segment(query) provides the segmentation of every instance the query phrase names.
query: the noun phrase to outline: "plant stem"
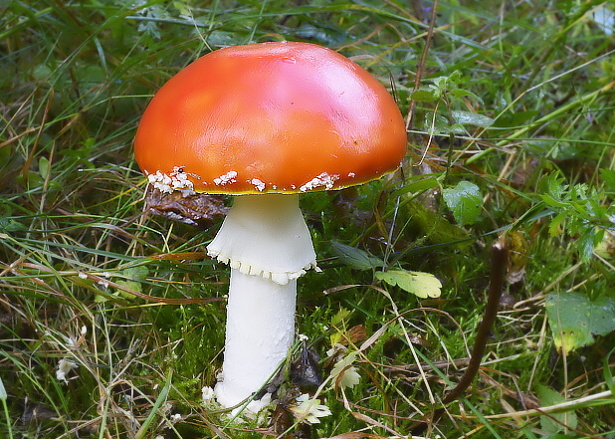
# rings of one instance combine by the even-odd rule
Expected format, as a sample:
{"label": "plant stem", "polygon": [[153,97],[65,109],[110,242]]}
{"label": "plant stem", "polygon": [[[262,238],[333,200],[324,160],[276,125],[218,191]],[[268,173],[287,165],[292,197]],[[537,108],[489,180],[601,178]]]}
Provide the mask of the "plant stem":
{"label": "plant stem", "polygon": [[7,394],[3,383],[1,377],[0,380],[0,400],[2,401],[3,409],[5,413],[9,438],[9,439],[13,439],[12,429],[11,424],[10,417],[8,409],[6,399],[7,401]]}

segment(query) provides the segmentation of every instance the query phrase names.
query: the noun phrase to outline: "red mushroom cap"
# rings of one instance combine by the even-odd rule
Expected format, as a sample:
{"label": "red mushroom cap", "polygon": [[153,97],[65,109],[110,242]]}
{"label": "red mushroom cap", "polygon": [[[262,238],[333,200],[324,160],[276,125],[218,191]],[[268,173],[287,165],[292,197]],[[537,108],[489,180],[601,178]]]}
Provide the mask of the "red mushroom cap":
{"label": "red mushroom cap", "polygon": [[185,68],[167,82],[155,95],[146,109],[138,128],[135,141],[136,160],[151,182],[163,190],[190,189],[201,192],[235,194],[271,192],[298,192],[341,188],[373,180],[398,167],[406,151],[407,140],[404,120],[395,102],[383,85],[360,66],[332,50],[308,43],[275,42],[225,48],[207,54]]}

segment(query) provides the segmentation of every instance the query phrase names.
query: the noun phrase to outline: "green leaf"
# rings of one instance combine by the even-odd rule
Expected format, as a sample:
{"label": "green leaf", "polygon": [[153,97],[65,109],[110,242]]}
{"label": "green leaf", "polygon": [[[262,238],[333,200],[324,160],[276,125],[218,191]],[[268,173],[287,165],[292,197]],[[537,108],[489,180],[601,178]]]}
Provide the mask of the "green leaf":
{"label": "green leaf", "polygon": [[438,179],[434,176],[430,176],[426,178],[422,178],[416,181],[412,182],[393,192],[392,195],[394,197],[402,195],[411,192],[416,193],[420,193],[433,188],[439,187],[439,183]]}
{"label": "green leaf", "polygon": [[469,97],[479,102],[483,103],[483,100],[477,95],[469,90],[456,88],[457,89],[450,90],[449,93],[452,96],[456,99],[460,99],[462,98]]}
{"label": "green leaf", "polygon": [[615,189],[615,170],[607,169],[600,169],[601,178],[606,184],[609,188],[614,189]]}
{"label": "green leaf", "polygon": [[437,100],[440,96],[439,90],[432,87],[428,89],[422,88],[414,91],[411,95],[411,99],[415,101],[422,102],[431,102]]}
{"label": "green leaf", "polygon": [[456,224],[450,222],[441,215],[426,207],[420,202],[414,200],[404,205],[408,215],[420,233],[424,235],[429,242],[436,244],[448,244],[450,249],[453,246],[463,248],[469,245],[469,234],[463,229]]}
{"label": "green leaf", "polygon": [[456,123],[460,124],[464,124],[474,125],[480,127],[488,127],[493,125],[494,121],[492,118],[479,114],[467,111],[453,110],[452,112],[452,116]]}
{"label": "green leaf", "polygon": [[45,157],[40,157],[39,162],[39,173],[42,178],[45,179],[47,178],[49,174],[50,168],[49,160]]}
{"label": "green leaf", "polygon": [[583,262],[588,262],[592,257],[595,246],[599,244],[602,239],[604,231],[600,231],[600,233],[598,233],[596,228],[590,225],[586,225],[586,226],[580,229],[579,232],[580,234],[576,241],[577,247]]}
{"label": "green leaf", "polygon": [[550,236],[553,237],[561,235],[563,231],[561,227],[560,227],[563,220],[567,217],[567,213],[566,211],[562,211],[552,219],[548,227],[549,233]]}
{"label": "green leaf", "polygon": [[560,177],[560,173],[552,173],[546,178],[547,188],[548,193],[554,198],[561,199],[567,190],[569,185],[564,184],[564,179]]}
{"label": "green leaf", "polygon": [[453,124],[441,127],[440,132],[440,133],[449,134],[451,133],[459,135],[468,135],[468,132],[462,124],[458,123],[453,123]]}
{"label": "green leaf", "polygon": [[127,268],[121,271],[121,275],[126,278],[132,280],[142,282],[148,277],[149,271],[147,267],[143,265]]}
{"label": "green leaf", "polygon": [[368,270],[384,266],[384,262],[380,259],[371,255],[366,252],[355,247],[350,246],[337,242],[332,241],[331,244],[333,250],[342,262],[354,269],[363,270]]}
{"label": "green leaf", "polygon": [[545,194],[546,195],[541,195],[541,198],[544,203],[552,207],[568,207],[569,203],[559,201],[553,198],[551,195]]}
{"label": "green leaf", "polygon": [[428,273],[402,270],[391,270],[384,272],[376,272],[376,278],[385,282],[392,286],[396,286],[421,298],[440,298],[442,285],[440,281],[432,274]]}
{"label": "green leaf", "polygon": [[[116,282],[117,284],[127,288],[138,292],[142,292],[141,283],[147,278],[148,272],[147,267],[143,266],[135,266],[137,267],[128,268],[121,271],[120,274],[124,279],[119,280]],[[135,297],[133,295],[122,290],[118,290],[118,294],[122,297],[128,299],[132,299]]]}
{"label": "green leaf", "polygon": [[453,188],[448,188],[443,190],[443,195],[445,203],[452,212],[457,222],[461,225],[473,224],[477,220],[481,210],[482,204],[482,196],[478,186],[473,183],[466,181],[461,181]]}
{"label": "green leaf", "polygon": [[[578,422],[576,414],[574,411],[566,411],[568,412],[550,414],[550,416],[541,416],[541,428],[550,433],[557,433],[564,430],[567,426],[570,429],[576,429]],[[539,385],[537,389],[542,408],[562,403],[566,401],[564,397],[557,392],[545,386]]]}
{"label": "green leaf", "polygon": [[605,335],[615,330],[615,298],[603,296],[592,302],[586,295],[574,292],[563,292],[548,294],[545,305],[548,322],[553,334],[555,346],[563,352],[568,353],[580,347],[592,344],[594,340],[594,335]]}
{"label": "green leaf", "polygon": [[[152,407],[151,411],[139,429],[136,433],[134,437],[137,439],[141,439],[145,437],[151,425],[159,414],[159,410],[163,403],[166,402],[171,386],[172,380],[173,370],[172,368],[167,377],[166,383]],[[150,403],[152,402],[148,400]]]}

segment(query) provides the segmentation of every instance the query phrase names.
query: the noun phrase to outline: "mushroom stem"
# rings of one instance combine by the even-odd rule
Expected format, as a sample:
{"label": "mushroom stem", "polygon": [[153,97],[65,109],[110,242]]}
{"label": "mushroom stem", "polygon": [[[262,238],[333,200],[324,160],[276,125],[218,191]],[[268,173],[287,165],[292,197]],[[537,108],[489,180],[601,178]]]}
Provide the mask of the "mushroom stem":
{"label": "mushroom stem", "polygon": [[[221,381],[215,386],[217,401],[226,408],[236,405],[260,389],[274,373],[286,356],[294,338],[294,321],[296,297],[296,280],[310,268],[316,268],[315,255],[309,231],[299,208],[298,195],[267,194],[263,195],[242,195],[237,197],[218,234],[208,247],[208,254],[231,266],[231,274],[227,312],[226,341]],[[253,405],[248,409],[255,413],[267,403],[263,397],[263,403]]]}
{"label": "mushroom stem", "polygon": [[[226,341],[221,381],[215,387],[216,400],[224,407],[233,407],[256,392],[269,380],[286,356],[293,342],[295,322],[296,294],[296,279],[283,286],[259,276],[246,275],[232,268],[227,313]],[[256,412],[269,402],[266,397],[258,401],[253,401],[248,407],[249,411]]]}

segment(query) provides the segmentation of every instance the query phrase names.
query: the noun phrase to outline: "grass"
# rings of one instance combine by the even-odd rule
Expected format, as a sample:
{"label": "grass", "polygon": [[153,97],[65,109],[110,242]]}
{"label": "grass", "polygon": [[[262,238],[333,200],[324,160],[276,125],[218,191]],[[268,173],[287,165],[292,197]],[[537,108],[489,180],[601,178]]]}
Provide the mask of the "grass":
{"label": "grass", "polygon": [[[20,438],[123,438],[280,437],[347,438],[414,437],[538,438],[615,437],[614,326],[611,310],[615,309],[612,230],[615,183],[615,123],[613,6],[600,1],[412,3],[392,1],[230,2],[75,2],[35,0],[0,4],[0,357],[1,436]],[[148,213],[144,207],[145,181],[134,162],[131,147],[136,125],[150,97],[168,78],[197,57],[221,46],[283,39],[309,41],[336,49],[359,62],[393,90],[403,114],[410,120],[408,160],[404,164],[404,176],[337,193],[308,194],[302,201],[324,274],[310,273],[301,280],[297,329],[320,359],[315,366],[327,378],[333,365],[326,352],[342,340],[357,356],[353,363],[361,377],[355,388],[342,388],[329,378],[317,396],[334,413],[311,425],[294,423],[286,404],[278,405],[274,421],[235,423],[202,402],[201,387],[215,383],[224,339],[226,269],[203,257],[204,247],[216,232],[219,218],[202,230]],[[508,246],[508,278],[478,375],[460,398],[446,405],[439,420],[431,416],[465,371],[484,311],[491,271],[490,246],[500,238]],[[381,258],[388,269],[430,272],[443,282],[441,298],[423,299],[374,278],[378,267],[357,266],[356,258]],[[354,247],[353,257],[339,256],[332,241]],[[594,306],[595,315],[583,318],[585,306]]]}

